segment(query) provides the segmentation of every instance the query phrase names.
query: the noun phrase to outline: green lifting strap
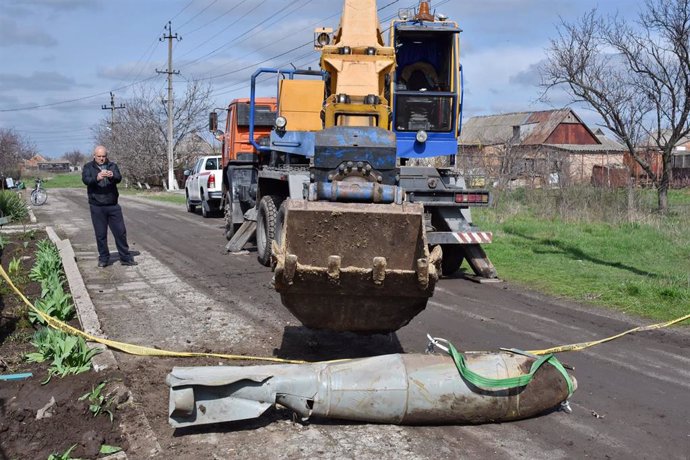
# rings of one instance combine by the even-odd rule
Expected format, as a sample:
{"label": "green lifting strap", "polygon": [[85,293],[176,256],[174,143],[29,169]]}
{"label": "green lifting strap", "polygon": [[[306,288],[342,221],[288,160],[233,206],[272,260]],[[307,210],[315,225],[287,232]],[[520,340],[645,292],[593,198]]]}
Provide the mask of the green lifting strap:
{"label": "green lifting strap", "polygon": [[470,383],[482,389],[494,391],[509,389],[524,386],[531,382],[535,373],[543,364],[547,362],[557,369],[563,376],[568,386],[568,399],[572,396],[574,390],[572,380],[563,366],[552,354],[545,355],[536,359],[532,365],[529,373],[519,376],[500,379],[493,379],[482,376],[474,372],[467,367],[463,354],[457,351],[453,344],[448,342],[450,353],[461,376]]}

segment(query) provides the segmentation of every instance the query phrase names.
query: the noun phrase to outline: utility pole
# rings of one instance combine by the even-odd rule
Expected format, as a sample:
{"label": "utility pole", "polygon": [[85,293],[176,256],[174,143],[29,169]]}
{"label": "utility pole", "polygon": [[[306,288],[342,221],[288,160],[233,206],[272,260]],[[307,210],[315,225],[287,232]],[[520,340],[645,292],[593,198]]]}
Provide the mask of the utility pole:
{"label": "utility pole", "polygon": [[124,109],[126,105],[122,104],[118,106],[115,105],[115,97],[113,92],[110,92],[110,96],[111,98],[110,102],[110,106],[106,105],[102,105],[102,110],[110,110],[111,112],[111,134],[113,133],[115,120],[114,122],[114,116],[115,110],[120,109]]}
{"label": "utility pole", "polygon": [[168,68],[164,71],[160,71],[156,68],[156,73],[166,73],[168,76],[168,96],[167,101],[168,123],[168,190],[176,190],[179,188],[176,180],[174,176],[173,145],[173,81],[172,79],[174,74],[179,74],[179,71],[174,71],[172,54],[173,44],[173,39],[181,40],[177,33],[172,34],[171,22],[169,21],[165,28],[166,32],[159,40],[168,40]]}

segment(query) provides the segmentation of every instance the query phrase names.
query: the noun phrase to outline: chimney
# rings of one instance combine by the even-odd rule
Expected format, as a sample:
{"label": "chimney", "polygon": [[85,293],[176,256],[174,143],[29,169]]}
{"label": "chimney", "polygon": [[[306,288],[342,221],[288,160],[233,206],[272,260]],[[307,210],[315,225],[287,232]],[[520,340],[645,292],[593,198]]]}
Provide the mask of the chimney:
{"label": "chimney", "polygon": [[513,134],[511,139],[511,143],[515,144],[519,144],[520,140],[520,125],[515,125],[511,128],[513,128]]}

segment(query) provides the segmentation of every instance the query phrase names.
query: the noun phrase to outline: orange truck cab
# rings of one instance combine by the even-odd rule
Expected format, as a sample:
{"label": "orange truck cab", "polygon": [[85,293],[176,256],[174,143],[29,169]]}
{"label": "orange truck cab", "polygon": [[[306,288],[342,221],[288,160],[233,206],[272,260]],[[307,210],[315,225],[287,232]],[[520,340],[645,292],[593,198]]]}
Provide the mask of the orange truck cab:
{"label": "orange truck cab", "polygon": [[[222,142],[221,159],[223,167],[223,194],[222,207],[225,217],[225,230],[226,236],[229,240],[242,221],[244,212],[252,208],[251,203],[256,201],[256,177],[258,166],[265,162],[250,141],[250,98],[240,98],[232,101],[225,111],[226,118],[224,131],[218,130],[218,115],[215,111],[210,114],[209,128],[216,138]],[[255,103],[254,128],[254,139],[258,144],[267,143],[272,129],[275,123],[277,105],[276,98],[257,98]]]}

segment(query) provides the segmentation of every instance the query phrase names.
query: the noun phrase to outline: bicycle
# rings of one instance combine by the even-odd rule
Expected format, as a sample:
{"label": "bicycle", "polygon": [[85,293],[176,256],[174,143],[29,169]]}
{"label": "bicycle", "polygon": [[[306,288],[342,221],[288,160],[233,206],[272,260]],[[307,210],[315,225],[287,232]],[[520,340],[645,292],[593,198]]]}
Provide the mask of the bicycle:
{"label": "bicycle", "polygon": [[35,181],[35,186],[31,193],[30,198],[31,203],[36,206],[40,206],[44,204],[47,200],[47,194],[46,190],[42,186],[42,181],[39,177]]}

